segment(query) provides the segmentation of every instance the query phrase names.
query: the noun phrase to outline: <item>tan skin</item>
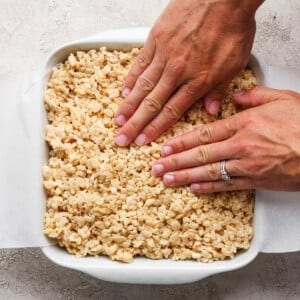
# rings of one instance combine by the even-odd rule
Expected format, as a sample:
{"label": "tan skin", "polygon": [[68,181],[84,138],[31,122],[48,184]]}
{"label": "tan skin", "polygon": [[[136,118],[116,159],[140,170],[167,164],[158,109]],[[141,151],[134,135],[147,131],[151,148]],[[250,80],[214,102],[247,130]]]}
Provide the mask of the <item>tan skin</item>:
{"label": "tan skin", "polygon": [[[122,126],[116,138],[116,143],[121,146],[126,146],[133,142],[139,145],[148,144],[178,120],[183,113],[196,101],[203,98],[206,110],[211,113],[216,113],[220,106],[220,99],[225,86],[247,63],[255,34],[254,12],[263,1],[255,0],[217,0],[213,1],[189,0],[185,1],[173,0],[155,24],[147,42],[126,78],[123,94],[125,98],[116,115],[116,122]],[[281,91],[258,86],[246,93],[234,95],[236,103],[250,108],[227,119],[204,125],[190,132],[172,139],[162,147],[162,158],[154,163],[152,167],[154,175],[161,176],[167,186],[189,185],[194,193],[206,193],[254,188],[277,190],[296,191],[300,190],[300,94],[289,91]],[[220,179],[220,164],[221,160],[226,160],[226,169],[232,178],[228,183]]]}
{"label": "tan skin", "polygon": [[[193,192],[200,193],[206,193],[254,188],[260,188],[274,190],[296,191],[300,190],[300,94],[294,92],[276,90],[265,87],[259,86],[248,92],[235,95],[235,102],[245,106],[252,107],[233,116],[198,128],[190,132],[174,138],[166,143],[162,149],[162,154],[167,153],[163,158],[155,162],[152,168],[155,175],[163,177],[164,182],[167,186],[190,185]],[[221,160],[226,160],[226,170],[232,177],[231,182],[223,182],[220,177],[220,164]]]}
{"label": "tan skin", "polygon": [[255,32],[255,11],[262,1],[256,0],[172,0],[155,24],[143,49],[126,77],[123,93],[126,97],[116,113],[116,123],[122,126],[116,137],[116,143],[120,146],[127,146],[133,142],[139,145],[148,144],[159,136],[177,121],[190,106],[201,98],[205,97],[206,109],[216,114],[219,105],[217,99],[226,85],[240,70],[244,68],[249,58]]}

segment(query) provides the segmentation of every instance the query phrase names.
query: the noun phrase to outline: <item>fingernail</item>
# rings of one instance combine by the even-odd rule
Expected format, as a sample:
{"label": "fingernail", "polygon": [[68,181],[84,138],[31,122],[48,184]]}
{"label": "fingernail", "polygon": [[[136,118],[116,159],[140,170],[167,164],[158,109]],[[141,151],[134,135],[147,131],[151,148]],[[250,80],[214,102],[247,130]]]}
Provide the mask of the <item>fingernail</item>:
{"label": "fingernail", "polygon": [[163,173],[164,167],[162,164],[155,164],[152,166],[152,170],[155,175],[159,175]]}
{"label": "fingernail", "polygon": [[209,105],[209,112],[214,115],[218,113],[220,106],[221,105],[220,101],[212,100]]}
{"label": "fingernail", "polygon": [[190,187],[193,192],[199,192],[201,189],[201,185],[197,183],[192,183]]}
{"label": "fingernail", "polygon": [[117,124],[121,126],[125,124],[126,122],[125,116],[124,115],[120,115],[116,117],[115,120]]}
{"label": "fingernail", "polygon": [[115,139],[115,143],[120,146],[127,146],[128,144],[128,139],[126,135],[122,134],[118,135],[117,135]]}
{"label": "fingernail", "polygon": [[126,88],[123,88],[122,92],[122,96],[125,98],[126,97],[130,94],[131,90],[129,88],[125,87]]}
{"label": "fingernail", "polygon": [[163,177],[163,182],[164,180],[165,184],[170,185],[174,183],[175,182],[175,178],[174,175],[170,174],[165,174]]}
{"label": "fingernail", "polygon": [[146,139],[146,135],[142,133],[143,134],[138,135],[136,139],[135,140],[135,144],[137,144],[139,146],[143,145],[145,143]]}
{"label": "fingernail", "polygon": [[235,96],[239,97],[244,95],[245,93],[245,91],[241,91],[234,93],[234,97]]}
{"label": "fingernail", "polygon": [[161,150],[161,154],[164,156],[166,156],[172,154],[172,147],[170,146],[163,146]]}

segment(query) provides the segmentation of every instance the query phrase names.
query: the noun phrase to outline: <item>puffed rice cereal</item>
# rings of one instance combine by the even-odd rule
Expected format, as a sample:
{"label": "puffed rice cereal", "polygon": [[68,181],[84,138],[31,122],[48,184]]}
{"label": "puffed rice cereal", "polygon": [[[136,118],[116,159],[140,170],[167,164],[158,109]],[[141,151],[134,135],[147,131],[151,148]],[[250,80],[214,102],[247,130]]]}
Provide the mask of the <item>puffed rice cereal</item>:
{"label": "puffed rice cereal", "polygon": [[249,89],[257,83],[250,70],[245,70],[230,83],[222,108],[222,112],[216,117],[206,114],[201,101],[195,104],[180,121],[150,145],[139,147],[134,144],[126,148],[120,148],[115,144],[114,139],[117,129],[114,120],[114,114],[122,100],[120,95],[125,75],[140,50],[135,48],[128,52],[110,51],[103,47],[98,50],[72,52],[65,62],[61,63],[54,68],[45,93],[45,105],[48,117],[46,140],[49,146],[49,161],[43,170],[44,186],[48,196],[44,227],[44,234],[57,240],[59,245],[78,257],[105,255],[116,261],[131,262],[134,256],[145,256],[152,259],[171,258],[175,260],[192,259],[203,262],[209,262],[231,258],[240,250],[248,248],[253,234],[252,223],[254,204],[254,191],[240,191],[202,195],[195,195],[186,187],[166,188],[160,178],[151,175],[151,164],[159,158],[161,145],[172,137],[190,130],[200,124],[227,117],[237,112],[237,108],[230,99],[234,91]]}

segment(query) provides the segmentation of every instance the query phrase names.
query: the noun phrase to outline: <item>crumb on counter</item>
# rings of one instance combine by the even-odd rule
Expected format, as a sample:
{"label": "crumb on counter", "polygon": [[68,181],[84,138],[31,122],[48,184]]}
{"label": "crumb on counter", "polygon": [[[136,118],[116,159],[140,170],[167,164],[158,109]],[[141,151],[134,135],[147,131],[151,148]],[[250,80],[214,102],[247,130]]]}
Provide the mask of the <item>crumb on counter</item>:
{"label": "crumb on counter", "polygon": [[248,249],[253,234],[252,223],[254,204],[254,191],[241,191],[227,192],[205,195],[195,195],[186,187],[166,188],[160,178],[152,176],[151,167],[152,163],[159,158],[161,145],[172,137],[190,130],[200,124],[209,122],[235,114],[237,109],[231,100],[232,93],[237,90],[246,90],[255,85],[256,81],[250,70],[245,70],[230,83],[221,111],[217,118],[205,112],[201,101],[197,102],[180,121],[150,145],[140,147],[133,145],[127,148],[120,148],[115,144],[114,139],[117,129],[114,120],[114,114],[122,100],[121,93],[124,77],[140,50],[135,48],[128,52],[110,51],[103,47],[99,50],[81,51],[70,54],[67,60],[54,68],[45,93],[45,104],[48,120],[46,139],[50,149],[48,163],[43,169],[44,185],[47,195],[47,211],[45,215],[44,234],[57,240],[60,246],[66,248],[68,252],[80,257],[88,255],[98,256],[105,255],[114,260],[125,262],[131,262],[134,256],[145,256],[152,259],[171,258],[175,260],[192,259],[203,262],[209,262],[231,258],[241,249]]}

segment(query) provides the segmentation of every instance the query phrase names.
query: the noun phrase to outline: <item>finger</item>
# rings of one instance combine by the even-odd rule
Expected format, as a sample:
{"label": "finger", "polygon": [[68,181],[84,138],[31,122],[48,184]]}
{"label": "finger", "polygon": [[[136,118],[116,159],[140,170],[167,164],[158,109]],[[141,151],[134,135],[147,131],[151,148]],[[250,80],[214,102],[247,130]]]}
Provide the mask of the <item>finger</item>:
{"label": "finger", "polygon": [[[194,167],[168,173],[164,174],[163,179],[164,183],[168,186],[179,186],[193,183],[198,182],[206,182],[217,181],[221,180],[221,161],[212,163],[206,164],[202,166]],[[238,167],[238,160],[230,160],[226,162],[226,166],[225,168],[228,174],[232,177],[244,177],[245,173]]]}
{"label": "finger", "polygon": [[236,103],[242,106],[247,107],[253,107],[267,103],[271,101],[279,100],[284,98],[284,93],[280,90],[270,88],[263,86],[255,86],[255,87],[247,91],[238,92],[233,95],[233,98]]}
{"label": "finger", "polygon": [[204,99],[204,105],[207,112],[213,115],[219,114],[218,113],[220,108],[225,95],[226,95],[228,89],[229,83],[230,82],[226,82],[221,84],[207,94]]}
{"label": "finger", "polygon": [[212,115],[217,115],[219,111],[222,104],[221,100],[219,100],[215,97],[210,96],[206,96],[204,99],[204,106],[207,112]]}
{"label": "finger", "polygon": [[217,181],[205,182],[195,183],[191,184],[191,191],[198,194],[199,193],[207,193],[222,192],[226,191],[243,190],[251,189],[255,188],[255,186],[250,179],[244,177],[242,178],[233,178],[232,180],[228,181]]}
{"label": "finger", "polygon": [[208,144],[218,142],[227,139],[231,137],[235,134],[239,127],[238,121],[239,119],[235,116],[231,116],[231,117],[211,123],[202,125],[187,133],[178,136],[172,139],[163,145],[161,152],[163,157],[172,154],[182,152],[200,145]]}
{"label": "finger", "polygon": [[[161,78],[156,86],[153,91],[148,94],[134,113],[128,121],[124,125],[119,132],[118,135],[121,135],[123,140],[126,140],[127,145],[131,143],[135,138],[135,143],[138,145],[142,145],[146,141],[146,137],[142,134],[137,137],[137,136],[142,130],[161,110],[161,108],[164,104],[169,98],[177,87],[178,78],[179,78],[184,68],[184,63],[180,61],[168,64],[165,69]],[[134,89],[128,98],[133,98],[137,84]],[[148,71],[146,69],[145,73]]]}
{"label": "finger", "polygon": [[133,65],[126,76],[123,87],[122,94],[123,97],[127,97],[131,91],[135,84],[137,79],[146,69],[151,63],[154,57],[155,53],[156,46],[155,39],[153,39],[150,34],[146,42],[146,43],[140,53],[136,58],[133,64]]}
{"label": "finger", "polygon": [[160,78],[163,69],[163,65],[161,63],[158,58],[154,58],[152,64],[139,76],[135,85],[133,89],[128,97],[126,97],[117,111],[115,115],[115,120],[118,125],[124,125],[136,110],[139,106],[142,101],[153,89],[156,85]]}
{"label": "finger", "polygon": [[[152,169],[153,173],[158,176],[162,175],[165,173],[177,170],[185,169],[208,164],[208,163],[217,162],[227,159],[237,158],[238,152],[235,146],[230,140],[225,140],[227,141],[203,145],[199,146],[183,152],[168,156],[157,161],[153,164]],[[198,169],[202,171],[207,169]]]}
{"label": "finger", "polygon": [[[158,137],[165,131],[179,120],[186,110],[188,110],[195,101],[202,95],[197,92],[195,88],[191,88],[187,85],[184,85],[174,94],[164,106],[160,113],[148,125],[144,128],[142,133],[145,140],[144,144],[148,144],[154,140]],[[198,89],[201,90],[200,86]]]}

